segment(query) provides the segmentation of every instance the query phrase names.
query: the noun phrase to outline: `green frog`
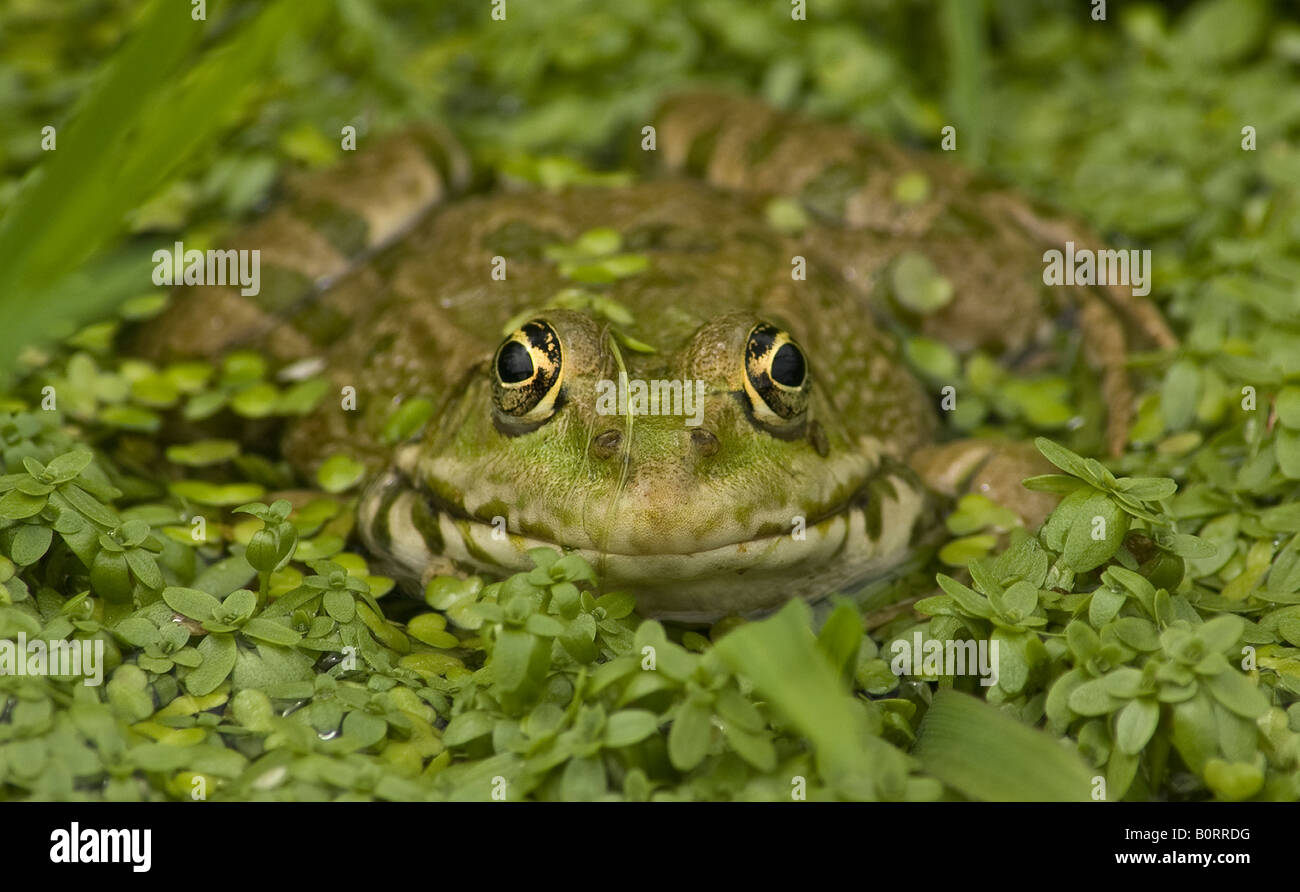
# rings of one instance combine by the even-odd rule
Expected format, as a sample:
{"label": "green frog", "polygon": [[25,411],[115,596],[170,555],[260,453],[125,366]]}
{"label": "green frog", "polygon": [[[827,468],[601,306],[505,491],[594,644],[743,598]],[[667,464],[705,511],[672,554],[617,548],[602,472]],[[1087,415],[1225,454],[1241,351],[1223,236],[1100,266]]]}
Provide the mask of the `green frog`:
{"label": "green frog", "polygon": [[[358,506],[358,528],[366,548],[402,579],[419,584],[438,574],[502,574],[531,568],[530,548],[549,547],[587,557],[607,584],[633,592],[642,615],[696,622],[769,610],[794,597],[813,599],[887,573],[935,531],[944,497],[975,489],[1040,521],[1052,502],[1019,486],[1042,462],[1023,444],[981,440],[941,442],[942,396],[905,362],[896,332],[904,329],[941,340],[962,354],[980,348],[1024,364],[1067,316],[1078,329],[1108,406],[1107,439],[1122,445],[1133,398],[1123,360],[1134,338],[1165,347],[1173,338],[1153,306],[1116,288],[1047,289],[1043,284],[1043,250],[1096,239],[953,163],[740,97],[695,93],[668,98],[640,137],[650,173],[634,182],[484,189],[456,142],[432,128],[402,133],[358,154],[339,171],[293,177],[280,206],[230,245],[260,251],[261,292],[250,297],[235,286],[191,286],[136,340],[139,350],[161,359],[253,348],[272,358],[284,380],[323,373],[335,392],[283,434],[283,454],[305,475],[339,452],[365,463],[369,480]],[[942,299],[924,313],[897,300],[890,283],[902,259],[926,272]]]}

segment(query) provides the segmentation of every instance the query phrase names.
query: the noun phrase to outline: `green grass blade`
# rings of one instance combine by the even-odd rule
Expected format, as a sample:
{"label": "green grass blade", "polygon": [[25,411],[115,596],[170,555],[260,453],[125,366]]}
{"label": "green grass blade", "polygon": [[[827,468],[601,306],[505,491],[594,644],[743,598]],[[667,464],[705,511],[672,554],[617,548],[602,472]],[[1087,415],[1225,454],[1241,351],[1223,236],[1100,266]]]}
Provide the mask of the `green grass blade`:
{"label": "green grass blade", "polygon": [[949,82],[948,105],[958,124],[958,146],[973,162],[982,163],[987,155],[988,131],[983,100],[987,89],[988,52],[985,37],[987,22],[984,0],[946,0],[942,12],[942,31],[949,62]]}
{"label": "green grass blade", "polygon": [[906,761],[901,753],[868,732],[863,711],[841,683],[834,668],[819,649],[810,629],[810,610],[805,602],[797,598],[772,617],[742,626],[720,640],[714,648],[727,664],[750,680],[757,691],[801,732],[813,745],[822,773],[831,780],[853,776],[866,779],[892,774],[901,776]]}
{"label": "green grass blade", "polygon": [[[7,322],[0,334],[0,364],[9,363],[22,347],[47,341],[55,332],[104,311],[121,293],[110,289],[59,287],[60,280],[124,231],[128,212],[150,198],[183,163],[218,134],[236,116],[285,35],[303,29],[320,16],[286,0],[276,0],[217,49],[210,52],[183,78],[176,73],[202,34],[204,23],[191,21],[188,8],[160,2],[144,15],[139,31],[121,49],[101,82],[79,109],[76,119],[59,138],[59,147],[31,177],[0,225],[0,314]],[[136,290],[148,290],[152,282],[145,276]]]}
{"label": "green grass blade", "polygon": [[970,798],[989,801],[1085,801],[1091,799],[1093,772],[1073,752],[1042,732],[1024,725],[984,702],[953,690],[939,690],[922,722],[913,752],[927,771]]}
{"label": "green grass blade", "polygon": [[[49,284],[64,271],[77,265],[119,230],[126,207],[114,173],[130,146],[123,144],[145,108],[172,83],[173,73],[202,37],[202,23],[192,21],[187,10],[165,2],[156,2],[142,17],[137,31],[113,57],[102,77],[75,109],[72,122],[58,133],[58,146],[30,176],[0,226],[0,300],[22,299],[13,292],[16,285],[37,290]],[[144,133],[133,141],[141,151],[148,152]]]}

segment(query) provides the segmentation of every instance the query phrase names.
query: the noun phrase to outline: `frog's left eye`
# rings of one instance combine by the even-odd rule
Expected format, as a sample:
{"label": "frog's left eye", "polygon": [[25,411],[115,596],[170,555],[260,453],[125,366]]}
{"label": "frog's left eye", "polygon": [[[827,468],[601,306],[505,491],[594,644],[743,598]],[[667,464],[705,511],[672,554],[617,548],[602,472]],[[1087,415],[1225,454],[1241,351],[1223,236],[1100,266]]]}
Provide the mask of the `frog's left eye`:
{"label": "frog's left eye", "polygon": [[544,320],[536,319],[525,323],[509,335],[498,349],[492,363],[494,403],[498,412],[512,422],[528,426],[540,424],[549,418],[558,407],[563,377],[563,349],[556,331]]}
{"label": "frog's left eye", "polygon": [[760,322],[753,328],[748,336],[744,359],[745,387],[756,419],[769,425],[786,426],[798,421],[806,410],[811,382],[805,355],[789,334],[768,323]]}

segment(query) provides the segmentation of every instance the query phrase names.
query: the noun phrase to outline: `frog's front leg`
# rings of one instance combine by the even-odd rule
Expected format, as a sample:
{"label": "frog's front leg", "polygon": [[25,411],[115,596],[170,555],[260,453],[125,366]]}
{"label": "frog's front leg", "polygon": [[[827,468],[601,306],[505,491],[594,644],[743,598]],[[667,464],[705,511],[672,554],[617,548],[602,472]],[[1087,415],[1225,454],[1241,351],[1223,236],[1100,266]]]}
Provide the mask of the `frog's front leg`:
{"label": "frog's front leg", "polygon": [[[714,94],[687,94],[667,100],[658,116],[660,157],[669,169],[696,175],[727,189],[794,199],[810,219],[801,236],[809,254],[829,259],[860,293],[923,335],[945,342],[962,354],[978,349],[1000,354],[1011,366],[1033,361],[1034,349],[1048,340],[1058,318],[1066,309],[1081,331],[1086,360],[1101,373],[1101,391],[1107,407],[1106,441],[1112,452],[1122,451],[1133,410],[1134,390],[1125,364],[1130,345],[1137,339],[1164,349],[1176,342],[1154,305],[1115,286],[1051,288],[1044,285],[1045,250],[1072,242],[1083,248],[1098,241],[1077,225],[1046,216],[1021,197],[980,181],[974,173],[940,158],[912,152],[843,127],[781,112],[753,100]],[[919,271],[937,273],[947,292],[924,312],[895,300],[900,263]]]}
{"label": "frog's front leg", "polygon": [[1031,444],[1008,440],[966,439],[922,448],[910,455],[908,463],[930,490],[953,499],[969,493],[979,494],[1016,513],[1030,531],[1037,529],[1059,502],[1059,495],[1026,489],[1021,482],[1028,477],[1052,473],[1056,470]]}

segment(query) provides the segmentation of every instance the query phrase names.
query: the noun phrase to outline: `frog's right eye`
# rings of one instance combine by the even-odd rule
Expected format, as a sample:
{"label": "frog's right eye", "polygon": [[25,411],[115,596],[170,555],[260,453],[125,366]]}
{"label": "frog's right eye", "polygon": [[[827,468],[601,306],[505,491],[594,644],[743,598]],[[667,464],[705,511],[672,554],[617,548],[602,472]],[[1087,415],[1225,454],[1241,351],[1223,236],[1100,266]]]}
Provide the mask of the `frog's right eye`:
{"label": "frog's right eye", "polygon": [[744,354],[744,385],[755,420],[772,430],[788,429],[802,422],[807,408],[811,383],[805,355],[789,334],[766,322],[760,322],[750,330]]}
{"label": "frog's right eye", "polygon": [[563,377],[563,349],[559,338],[554,329],[544,321],[537,319],[525,323],[509,335],[498,349],[492,363],[494,403],[503,420],[530,427],[546,421],[558,409]]}

